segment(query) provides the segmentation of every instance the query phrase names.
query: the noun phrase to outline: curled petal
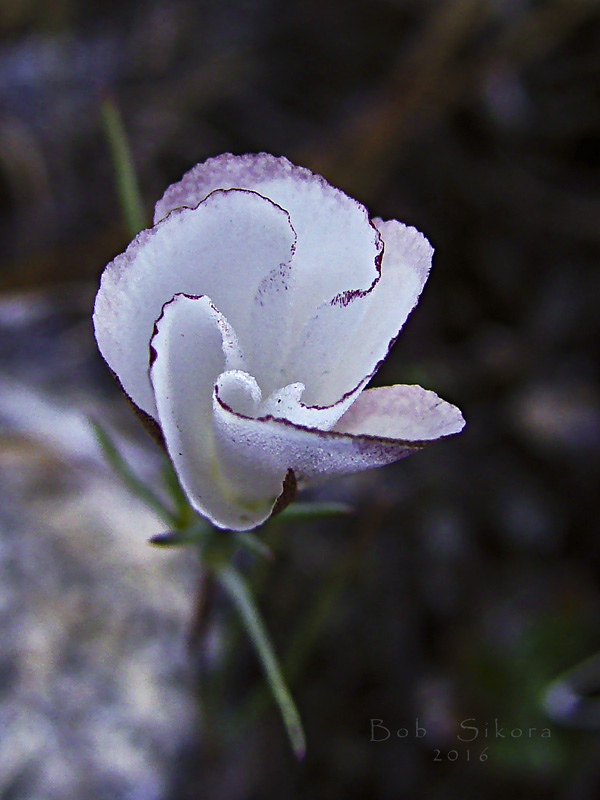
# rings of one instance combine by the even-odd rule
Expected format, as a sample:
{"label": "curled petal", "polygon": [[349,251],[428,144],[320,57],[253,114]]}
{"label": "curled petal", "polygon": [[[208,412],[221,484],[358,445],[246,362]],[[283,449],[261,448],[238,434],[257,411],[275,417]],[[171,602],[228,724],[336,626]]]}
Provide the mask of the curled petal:
{"label": "curled petal", "polygon": [[305,404],[301,399],[305,389],[304,384],[298,382],[286,386],[270,395],[262,404],[256,416],[273,416],[301,426],[326,430],[332,427],[359,395],[362,389],[362,385],[330,406],[313,406]]}
{"label": "curled petal", "polygon": [[287,374],[304,383],[307,388],[303,399],[306,404],[332,405],[346,394],[366,385],[386,356],[418,299],[430,271],[433,249],[425,237],[415,229],[398,222],[375,220],[385,245],[380,277],[366,292],[346,293],[320,306],[308,321],[299,336],[287,367]]}
{"label": "curled petal", "polygon": [[[218,526],[240,530],[255,527],[268,517],[282,487],[285,470],[278,483],[275,479],[269,486],[270,496],[254,492],[248,493],[245,486],[236,484],[236,475],[223,468],[215,441],[213,426],[213,391],[219,376],[226,381],[225,396],[243,413],[252,414],[260,400],[260,391],[253,380],[238,368],[244,365],[233,330],[208,297],[191,297],[177,294],[164,308],[152,340],[152,349],[155,354],[150,373],[160,423],[168,451],[183,488],[193,507]],[[244,382],[227,380],[224,376],[245,375]]]}
{"label": "curled petal", "polygon": [[240,481],[252,480],[254,491],[259,492],[261,480],[267,486],[291,468],[300,481],[351,473],[390,463],[422,448],[428,443],[458,432],[465,423],[459,410],[421,387],[399,386],[370,390],[362,394],[331,431],[324,431],[303,427],[271,416],[251,418],[238,412],[228,404],[217,383],[214,403],[215,437],[222,465]]}
{"label": "curled petal", "polygon": [[378,232],[372,224],[364,206],[307,169],[294,165],[285,158],[261,153],[239,156],[223,154],[195,166],[177,183],[170,186],[155,206],[155,220],[159,220],[175,208],[196,205],[216,188],[246,188],[268,197],[288,212],[298,237],[290,286],[293,296],[293,316],[287,320],[292,331],[298,332],[317,306],[341,293],[368,289],[377,278],[382,246]]}
{"label": "curled petal", "polygon": [[124,389],[139,408],[156,418],[154,398],[148,375],[148,344],[163,304],[179,293],[210,296],[217,307],[234,326],[241,340],[253,338],[249,318],[253,299],[261,282],[268,273],[290,259],[295,244],[295,235],[286,212],[269,200],[251,191],[216,191],[195,209],[183,208],[175,211],[153,228],[140,233],[123,254],[117,257],[104,271],[94,310],[95,333],[102,354],[119,379]]}

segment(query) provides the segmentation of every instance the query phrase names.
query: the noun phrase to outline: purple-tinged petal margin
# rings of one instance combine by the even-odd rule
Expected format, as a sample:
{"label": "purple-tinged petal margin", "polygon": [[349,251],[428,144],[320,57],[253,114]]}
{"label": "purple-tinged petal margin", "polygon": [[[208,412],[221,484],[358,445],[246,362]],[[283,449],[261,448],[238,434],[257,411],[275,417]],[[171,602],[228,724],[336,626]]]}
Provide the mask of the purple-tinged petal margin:
{"label": "purple-tinged petal margin", "polygon": [[399,386],[370,390],[361,395],[331,431],[325,431],[308,428],[269,416],[252,418],[236,411],[224,398],[219,381],[215,391],[215,439],[221,464],[240,481],[257,469],[264,476],[279,476],[291,468],[300,482],[351,473],[391,463],[421,449],[428,443],[458,433],[465,423],[459,410],[421,387]]}
{"label": "purple-tinged petal margin", "polygon": [[366,436],[395,441],[413,442],[422,445],[458,433],[463,429],[465,422],[461,412],[457,407],[443,400],[434,392],[415,385],[394,385],[369,389],[363,392],[332,429],[335,432],[357,436]]}
{"label": "purple-tinged petal margin", "polygon": [[[298,237],[292,272],[293,316],[289,321],[291,331],[298,333],[316,307],[338,295],[367,290],[377,277],[382,248],[380,238],[364,206],[327,182],[323,177],[291,163],[286,158],[260,153],[237,156],[225,153],[195,166],[177,183],[170,186],[155,206],[155,220],[159,220],[174,209],[184,206],[195,206],[216,188],[242,188],[249,189],[267,197],[287,211]],[[261,384],[261,376],[255,375]]]}
{"label": "purple-tinged petal margin", "polygon": [[366,292],[336,298],[321,305],[305,325],[290,356],[285,375],[285,379],[301,381],[307,387],[303,399],[306,404],[320,406],[334,404],[347,393],[354,393],[356,388],[366,385],[387,355],[411,311],[415,307],[430,271],[433,249],[425,237],[415,229],[394,221],[374,220],[384,242],[384,251],[380,277]]}
{"label": "purple-tinged petal margin", "polygon": [[164,308],[156,324],[151,346],[154,355],[150,373],[160,423],[168,451],[182,486],[192,506],[219,527],[242,530],[254,527],[266,519],[282,489],[285,471],[278,482],[270,483],[271,495],[267,498],[254,494],[249,497],[236,482],[236,477],[223,468],[216,445],[213,427],[213,395],[215,383],[233,374],[245,376],[239,391],[230,393],[240,411],[251,414],[260,400],[260,391],[251,377],[240,371],[243,361],[233,330],[208,297],[191,297],[177,294]]}
{"label": "purple-tinged petal margin", "polygon": [[173,212],[151,229],[142,231],[133,241],[104,271],[94,310],[95,333],[100,350],[126,392],[137,406],[154,418],[157,412],[148,375],[148,347],[155,321],[161,313],[162,306],[177,293],[208,296],[235,328],[243,347],[254,348],[250,319],[253,298],[265,276],[289,260],[294,250],[295,235],[286,212],[271,201],[252,191],[214,191],[196,209],[182,208]]}

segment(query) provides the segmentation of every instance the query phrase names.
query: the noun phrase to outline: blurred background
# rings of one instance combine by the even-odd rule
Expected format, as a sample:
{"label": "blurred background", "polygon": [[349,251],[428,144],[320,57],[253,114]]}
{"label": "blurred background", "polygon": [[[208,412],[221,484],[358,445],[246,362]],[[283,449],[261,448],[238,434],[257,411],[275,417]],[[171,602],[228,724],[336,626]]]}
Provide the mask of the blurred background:
{"label": "blurred background", "polygon": [[[600,235],[600,5],[593,0],[193,0],[100,2],[89,0],[1,0],[0,26],[0,795],[6,800],[163,800],[280,798],[494,798],[593,799],[600,795],[600,666],[594,661],[547,692],[557,677],[600,651],[599,502],[600,389],[597,360]],[[193,552],[159,552],[145,542],[162,524],[119,485],[105,465],[86,420],[89,414],[111,427],[131,464],[145,480],[155,481],[161,454],[135,421],[95,348],[89,317],[100,271],[129,240],[121,217],[99,108],[107,90],[121,107],[148,212],[165,187],[198,161],[221,152],[271,151],[313,169],[367,205],[373,215],[399,219],[424,231],[436,249],[431,281],[374,385],[419,382],[462,408],[468,423],[464,434],[396,465],[329,484],[309,497],[349,502],[357,512],[348,518],[271,525],[265,534],[277,554],[273,564],[246,564],[305,722],[309,752],[303,765],[295,763],[251,650],[224,600],[217,596],[209,632],[199,644],[190,634],[200,574]],[[199,700],[199,673],[210,683]]]}

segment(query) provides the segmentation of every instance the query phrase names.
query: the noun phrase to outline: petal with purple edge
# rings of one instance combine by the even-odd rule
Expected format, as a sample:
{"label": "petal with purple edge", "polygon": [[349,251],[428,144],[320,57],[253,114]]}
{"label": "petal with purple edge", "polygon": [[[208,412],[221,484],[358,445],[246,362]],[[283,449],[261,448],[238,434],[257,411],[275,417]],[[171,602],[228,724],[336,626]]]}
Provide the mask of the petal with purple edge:
{"label": "petal with purple edge", "polygon": [[220,380],[216,387],[214,404],[215,438],[221,465],[240,482],[257,470],[266,484],[269,477],[278,478],[290,468],[300,481],[351,473],[393,462],[420,449],[428,443],[458,432],[464,424],[460,411],[430,392],[417,387],[396,386],[364,392],[340,420],[333,431],[324,431],[304,427],[271,417],[250,418],[237,411],[223,399]]}
{"label": "petal with purple edge", "polygon": [[303,400],[306,404],[331,405],[345,394],[365,385],[373,375],[388,352],[417,301],[429,274],[433,249],[425,237],[415,229],[394,221],[386,222],[374,220],[384,239],[384,252],[380,279],[366,292],[340,296],[322,305],[308,321],[299,335],[286,367],[284,379],[302,381],[307,387]]}
{"label": "petal with purple edge", "polygon": [[425,444],[460,432],[465,424],[462,414],[457,407],[443,400],[434,392],[415,385],[398,385],[374,388],[363,392],[332,429],[336,432],[358,436],[377,437],[383,439]]}
{"label": "petal with purple edge", "polygon": [[157,323],[151,346],[155,354],[150,373],[160,423],[168,451],[182,486],[192,506],[218,526],[240,530],[255,527],[268,517],[277,496],[281,491],[285,472],[272,490],[272,496],[265,501],[261,495],[248,497],[236,484],[236,478],[223,469],[216,446],[213,428],[213,393],[216,382],[231,374],[246,376],[246,383],[229,388],[229,397],[243,413],[252,414],[260,399],[260,391],[251,378],[238,369],[243,366],[242,356],[236,345],[236,337],[226,320],[207,297],[177,295],[166,305]]}
{"label": "petal with purple edge", "polygon": [[291,163],[286,158],[260,153],[240,156],[223,154],[195,166],[177,183],[169,187],[155,206],[155,220],[159,220],[175,208],[196,205],[214,189],[238,187],[258,192],[287,210],[298,237],[294,261],[293,305],[294,317],[290,322],[294,330],[298,329],[319,305],[344,292],[368,289],[376,278],[382,247],[378,232],[372,224],[364,206],[327,182],[323,177]]}
{"label": "petal with purple edge", "polygon": [[294,247],[295,235],[286,212],[269,200],[251,191],[217,191],[194,209],[183,208],[174,212],[153,228],[142,232],[104,271],[94,310],[95,333],[102,354],[135,404],[155,418],[156,409],[148,375],[148,346],[155,322],[163,305],[179,292],[194,295],[208,295],[236,330],[244,348],[252,346],[252,332],[249,317],[253,299],[261,282],[268,273],[290,259]]}

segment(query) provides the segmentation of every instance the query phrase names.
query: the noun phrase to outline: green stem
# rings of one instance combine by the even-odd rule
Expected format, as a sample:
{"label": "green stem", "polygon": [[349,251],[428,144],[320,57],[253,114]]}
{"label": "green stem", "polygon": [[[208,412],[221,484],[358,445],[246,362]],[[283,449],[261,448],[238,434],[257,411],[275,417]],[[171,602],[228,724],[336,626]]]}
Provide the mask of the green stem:
{"label": "green stem", "polygon": [[306,743],[303,729],[299,714],[283,676],[281,668],[260,613],[242,576],[231,564],[221,562],[214,565],[215,572],[219,582],[234,604],[256,651],[264,671],[266,679],[281,713],[294,752],[299,761],[304,757],[306,750]]}
{"label": "green stem", "polygon": [[129,234],[134,238],[146,225],[146,216],[140,194],[132,157],[122,119],[118,108],[111,94],[105,94],[101,108],[102,118],[105,132],[111,152],[119,201]]}

